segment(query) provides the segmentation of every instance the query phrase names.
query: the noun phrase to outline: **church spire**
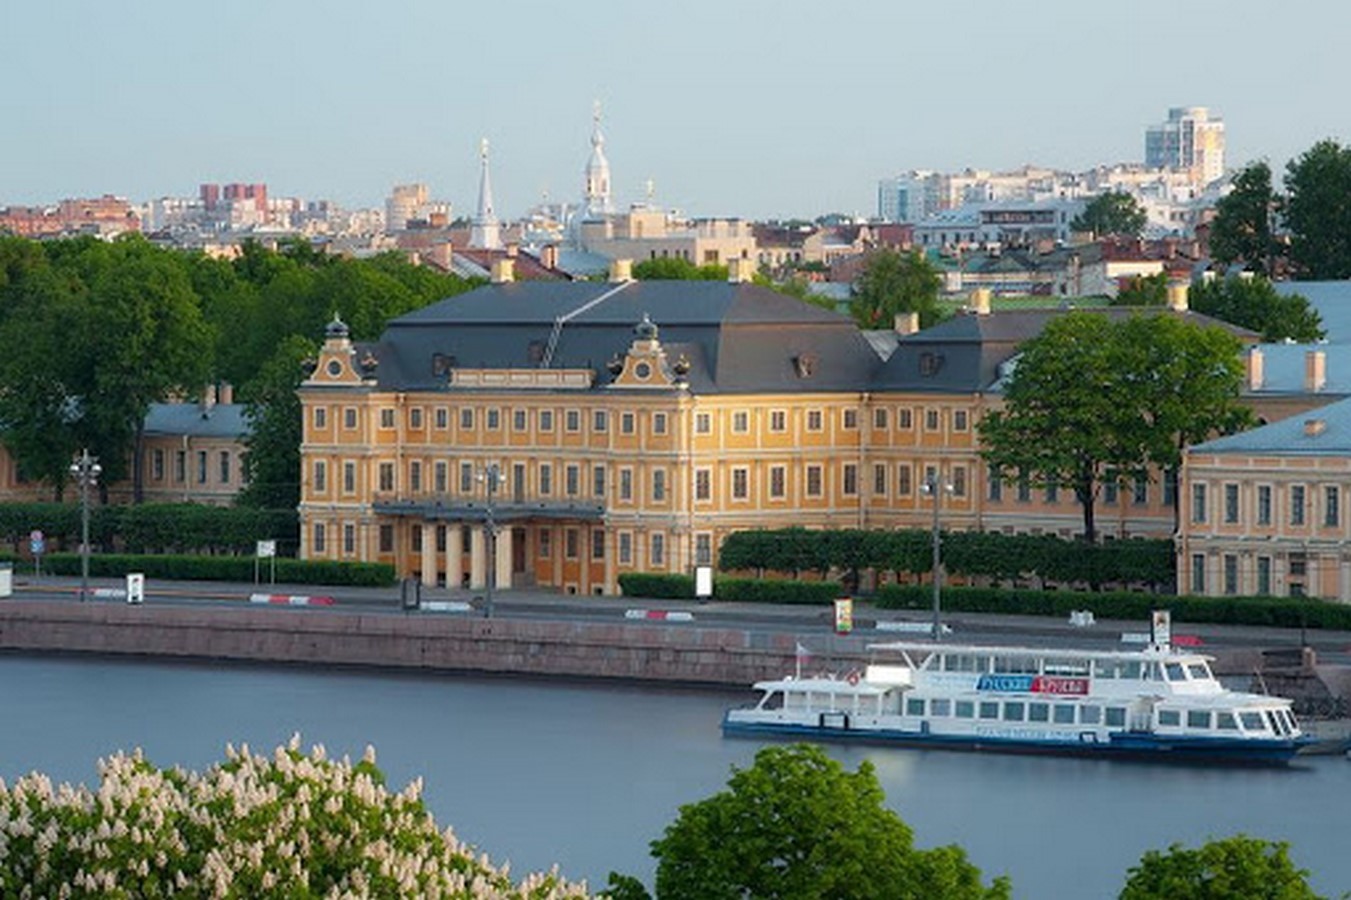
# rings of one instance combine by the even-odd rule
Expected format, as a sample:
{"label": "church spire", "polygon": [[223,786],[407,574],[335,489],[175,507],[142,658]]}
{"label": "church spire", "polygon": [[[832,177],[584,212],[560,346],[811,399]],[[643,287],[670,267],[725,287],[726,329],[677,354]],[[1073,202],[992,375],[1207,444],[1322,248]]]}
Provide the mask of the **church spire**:
{"label": "church spire", "polygon": [[481,170],[477,213],[472,223],[468,246],[474,249],[490,249],[494,250],[502,248],[499,223],[494,210],[488,158],[488,142],[485,137],[480,144]]}
{"label": "church spire", "polygon": [[584,196],[584,211],[587,218],[613,213],[610,185],[611,183],[609,163],[604,154],[604,136],[601,130],[601,110],[600,103],[597,99],[593,107],[593,129],[591,138],[592,152],[587,166]]}

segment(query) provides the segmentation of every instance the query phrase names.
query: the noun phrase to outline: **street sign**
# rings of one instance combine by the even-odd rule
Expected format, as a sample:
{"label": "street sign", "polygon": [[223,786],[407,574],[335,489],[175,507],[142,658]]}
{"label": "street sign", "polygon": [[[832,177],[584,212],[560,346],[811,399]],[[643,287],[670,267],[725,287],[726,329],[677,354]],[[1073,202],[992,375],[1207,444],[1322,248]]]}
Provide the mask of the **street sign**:
{"label": "street sign", "polygon": [[275,540],[257,540],[256,555],[261,558],[271,558],[276,556],[276,544]]}
{"label": "street sign", "polygon": [[126,576],[126,600],[128,604],[139,605],[143,603],[144,595],[144,583],[145,577],[143,573],[128,573]]}
{"label": "street sign", "polygon": [[35,529],[30,532],[30,551],[35,557],[45,552],[45,538],[44,534],[41,530]]}

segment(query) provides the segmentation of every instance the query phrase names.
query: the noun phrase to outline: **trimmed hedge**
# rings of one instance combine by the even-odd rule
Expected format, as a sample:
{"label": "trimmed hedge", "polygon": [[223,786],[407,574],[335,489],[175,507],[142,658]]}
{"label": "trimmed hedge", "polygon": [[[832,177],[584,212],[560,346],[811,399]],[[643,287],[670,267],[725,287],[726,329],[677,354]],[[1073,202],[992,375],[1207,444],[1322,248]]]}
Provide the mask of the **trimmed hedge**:
{"label": "trimmed hedge", "polygon": [[[772,579],[752,579],[719,577],[714,580],[714,599],[729,602],[742,602],[826,605],[843,594],[841,584],[832,581],[814,582]],[[695,585],[693,576],[678,574],[648,573],[626,573],[618,576],[621,589],[625,596],[658,599],[695,599]]]}
{"label": "trimmed hedge", "polygon": [[[131,572],[140,572],[151,578],[175,580],[210,580],[252,582],[254,575],[253,557],[113,554],[94,553],[89,556],[89,574],[99,577],[122,577]],[[395,584],[395,569],[389,564],[343,562],[322,560],[309,562],[278,557],[275,568],[276,580],[283,583],[342,586],[385,587]],[[43,571],[57,575],[79,575],[81,571],[80,554],[56,553],[43,556]],[[271,576],[271,566],[262,560],[259,570],[266,576]]]}
{"label": "trimmed hedge", "polygon": [[[1170,588],[1174,580],[1175,550],[1171,540],[1127,539],[1094,544],[1047,535],[1008,535],[996,532],[942,532],[943,563],[948,572],[969,577],[986,577],[999,582],[1034,577],[1062,584],[1084,583],[1096,588],[1106,584],[1143,584],[1155,588]],[[893,530],[827,529],[818,530],[794,527],[779,529],[754,529],[728,534],[719,550],[719,566],[723,571],[816,572],[856,572],[869,569],[880,572],[928,573],[932,567],[932,531],[920,529]]]}
{"label": "trimmed hedge", "polygon": [[[192,552],[252,554],[257,540],[275,540],[282,555],[294,554],[300,536],[296,510],[266,510],[244,507],[223,507],[189,503],[93,506],[90,511],[90,537],[92,545],[103,548],[119,547],[137,553],[179,553]],[[15,547],[25,546],[31,530],[42,530],[51,545],[69,548],[79,547],[82,514],[78,504],[52,503],[0,504],[0,542]]]}
{"label": "trimmed hedge", "polygon": [[[1228,624],[1296,628],[1351,630],[1351,606],[1313,598],[1168,596],[1129,592],[1040,591],[1025,589],[952,587],[943,589],[941,603],[946,611],[1066,617],[1073,610],[1091,610],[1097,618],[1118,619],[1147,619],[1151,610],[1166,609],[1171,611],[1175,620],[1193,623]],[[886,585],[879,588],[872,601],[878,608],[928,610],[932,603],[932,587],[928,585]]]}

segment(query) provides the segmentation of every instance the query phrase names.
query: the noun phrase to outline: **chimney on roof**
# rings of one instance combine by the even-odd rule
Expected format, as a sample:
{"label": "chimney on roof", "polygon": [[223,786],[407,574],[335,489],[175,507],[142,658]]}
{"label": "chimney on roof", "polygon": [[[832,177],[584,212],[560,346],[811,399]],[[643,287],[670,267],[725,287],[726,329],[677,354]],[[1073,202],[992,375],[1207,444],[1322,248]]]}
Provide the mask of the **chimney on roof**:
{"label": "chimney on roof", "polygon": [[453,253],[452,243],[449,241],[445,241],[434,244],[426,250],[426,256],[442,269],[446,271],[450,271]]}
{"label": "chimney on roof", "polygon": [[901,312],[895,314],[893,326],[896,334],[901,336],[905,336],[917,333],[919,330],[919,317],[917,312]]}
{"label": "chimney on roof", "polygon": [[1305,355],[1305,368],[1304,389],[1308,392],[1319,392],[1326,386],[1326,371],[1325,353],[1321,350],[1308,350]]}
{"label": "chimney on roof", "polygon": [[1260,348],[1254,345],[1250,347],[1245,357],[1245,368],[1247,387],[1250,391],[1260,390],[1264,385],[1264,355]]}
{"label": "chimney on roof", "polygon": [[991,298],[992,294],[989,288],[981,287],[973,289],[969,297],[970,309],[976,315],[989,315],[991,311]]}
{"label": "chimney on roof", "polygon": [[515,242],[509,242],[506,246],[505,251],[508,258],[515,259],[519,253],[519,245]]}
{"label": "chimney on roof", "polygon": [[491,280],[493,284],[501,284],[510,283],[515,280],[515,260],[507,257],[499,257],[492,260],[491,273]]}
{"label": "chimney on roof", "polygon": [[633,281],[632,268],[632,259],[617,259],[611,261],[609,273],[609,281],[613,283],[620,283]]}
{"label": "chimney on roof", "polygon": [[1321,419],[1308,419],[1304,421],[1303,426],[1304,435],[1308,437],[1315,437],[1323,433],[1326,429],[1326,420]]}
{"label": "chimney on roof", "polygon": [[555,269],[558,265],[558,246],[552,244],[543,246],[540,250],[539,259],[542,266],[549,269]]}
{"label": "chimney on roof", "polygon": [[743,283],[750,282],[754,273],[754,269],[750,260],[738,257],[733,257],[728,260],[728,282],[733,283]]}
{"label": "chimney on roof", "polygon": [[228,382],[221,382],[217,389],[217,399],[220,404],[233,404],[233,386]]}
{"label": "chimney on roof", "polygon": [[204,417],[216,404],[217,400],[217,392],[215,384],[208,384],[203,387],[200,403],[200,409]]}
{"label": "chimney on roof", "polygon": [[1188,298],[1189,285],[1185,282],[1176,281],[1167,283],[1167,309],[1177,312],[1185,312],[1189,309]]}

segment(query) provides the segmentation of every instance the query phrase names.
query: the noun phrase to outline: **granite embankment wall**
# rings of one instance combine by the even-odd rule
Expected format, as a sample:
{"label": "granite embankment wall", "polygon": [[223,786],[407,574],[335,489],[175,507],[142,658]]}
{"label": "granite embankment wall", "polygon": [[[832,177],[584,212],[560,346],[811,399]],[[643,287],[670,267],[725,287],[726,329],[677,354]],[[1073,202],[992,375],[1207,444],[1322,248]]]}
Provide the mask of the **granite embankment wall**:
{"label": "granite embankment wall", "polygon": [[61,652],[339,666],[373,666],[404,669],[641,680],[744,688],[758,679],[776,677],[792,668],[796,643],[794,636],[721,628],[655,627],[635,624],[471,618],[446,616],[357,614],[334,611],[234,608],[194,608],[6,601],[0,604],[0,651]]}

